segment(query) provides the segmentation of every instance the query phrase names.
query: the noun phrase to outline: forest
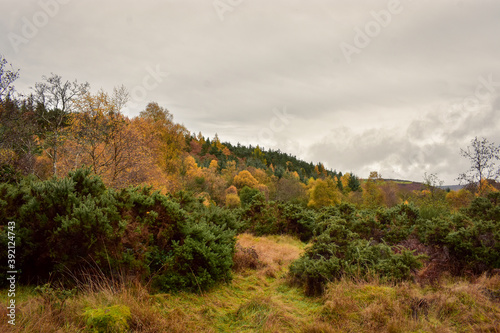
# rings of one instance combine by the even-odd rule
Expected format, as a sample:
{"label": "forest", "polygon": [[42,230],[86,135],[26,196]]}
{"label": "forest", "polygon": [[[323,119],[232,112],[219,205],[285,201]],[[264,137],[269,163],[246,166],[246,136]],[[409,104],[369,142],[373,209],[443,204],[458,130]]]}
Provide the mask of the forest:
{"label": "forest", "polygon": [[[59,75],[44,76],[26,95],[15,91],[14,84],[20,73],[0,57],[0,245],[0,280],[3,304],[8,304],[10,265],[15,258],[17,306],[15,329],[31,331],[42,321],[41,331],[95,332],[284,331],[324,332],[349,331],[461,331],[497,331],[500,320],[500,202],[498,161],[500,148],[486,139],[476,137],[460,153],[471,162],[471,169],[457,176],[464,188],[454,191],[445,188],[436,174],[424,174],[421,183],[385,179],[375,170],[363,178],[348,171],[329,170],[321,163],[306,162],[286,152],[220,141],[217,133],[212,139],[189,131],[184,125],[175,122],[172,112],[152,101],[134,118],[122,114],[130,96],[125,88],[118,86],[112,92],[92,91],[89,84],[65,80]],[[15,257],[5,250],[15,242]],[[225,311],[228,302],[238,307]],[[247,287],[235,298],[241,284]],[[1,327],[7,330],[7,321],[2,319]]]}

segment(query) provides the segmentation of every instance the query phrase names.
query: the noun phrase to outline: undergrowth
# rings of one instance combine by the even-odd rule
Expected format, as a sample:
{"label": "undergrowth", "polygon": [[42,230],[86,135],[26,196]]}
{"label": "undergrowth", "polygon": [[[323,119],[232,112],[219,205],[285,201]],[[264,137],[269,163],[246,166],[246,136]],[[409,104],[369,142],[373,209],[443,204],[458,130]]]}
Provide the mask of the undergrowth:
{"label": "undergrowth", "polygon": [[[472,279],[445,277],[433,284],[421,285],[414,282],[385,282],[376,278],[359,280],[343,278],[327,284],[322,297],[307,297],[302,289],[291,284],[287,273],[289,264],[303,253],[305,244],[289,236],[273,236],[257,237],[247,234],[238,236],[238,249],[248,249],[258,264],[254,266],[241,265],[230,283],[222,284],[201,293],[186,292],[155,294],[145,284],[125,278],[112,280],[98,274],[90,274],[79,280],[75,291],[63,290],[57,285],[43,285],[43,294],[31,288],[20,288],[17,295],[16,326],[12,327],[5,319],[0,322],[0,332],[361,332],[498,332],[500,317],[500,276],[494,275]],[[1,318],[6,318],[7,290],[1,292]]]}

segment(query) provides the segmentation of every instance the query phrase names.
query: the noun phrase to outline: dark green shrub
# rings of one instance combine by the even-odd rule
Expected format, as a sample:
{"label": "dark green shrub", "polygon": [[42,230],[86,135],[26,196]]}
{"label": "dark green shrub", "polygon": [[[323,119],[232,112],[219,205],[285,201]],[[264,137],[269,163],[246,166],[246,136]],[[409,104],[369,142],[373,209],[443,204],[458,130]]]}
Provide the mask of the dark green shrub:
{"label": "dark green shrub", "polygon": [[[61,279],[67,281],[67,275],[78,278],[79,274],[95,268],[107,277],[117,274],[135,275],[147,281],[152,278],[155,286],[163,290],[194,290],[205,289],[222,280],[229,280],[235,241],[235,231],[239,225],[233,213],[216,207],[206,208],[199,200],[186,191],[173,196],[152,192],[149,187],[129,188],[116,192],[106,188],[99,177],[91,175],[88,170],[79,170],[64,178],[56,178],[45,181],[25,179],[19,186],[0,184],[0,205],[6,208],[0,213],[0,243],[6,247],[8,242],[6,225],[8,221],[16,221],[16,260],[22,281],[40,283],[52,279]],[[0,254],[2,272],[6,272],[6,251]]]}
{"label": "dark green shrub", "polygon": [[476,220],[472,225],[466,228],[463,227],[451,232],[445,237],[444,242],[448,247],[451,255],[461,264],[464,270],[471,270],[475,273],[480,273],[495,268],[500,268],[500,223],[495,221],[488,221]]}
{"label": "dark green shrub", "polygon": [[431,220],[422,220],[418,228],[418,232],[420,241],[426,244],[441,245],[443,244],[446,237],[449,233],[455,230],[455,225],[450,218],[434,218]]}
{"label": "dark green shrub", "polygon": [[244,207],[241,217],[244,229],[258,236],[283,233],[284,227],[278,217],[278,213],[274,202],[267,202],[261,192],[252,197],[250,204]]}
{"label": "dark green shrub", "polygon": [[361,211],[356,214],[355,218],[352,223],[350,229],[358,234],[362,239],[372,240],[376,242],[381,242],[383,235],[382,230],[382,226],[377,220],[370,212],[366,211]]}
{"label": "dark green shrub", "polygon": [[260,196],[265,199],[262,193],[257,189],[251,188],[247,186],[244,186],[239,192],[240,199],[243,206],[247,206],[251,204],[254,199],[259,196]]}
{"label": "dark green shrub", "polygon": [[[18,187],[10,189],[4,196],[9,202],[9,213],[8,219],[16,222],[17,229],[16,248],[16,258],[22,272],[21,277],[22,281],[45,281],[51,273],[57,275],[67,271],[73,272],[82,265],[82,261],[91,259],[98,264],[107,263],[106,245],[114,240],[119,239],[122,229],[118,223],[118,214],[113,193],[106,190],[100,178],[90,175],[89,170],[80,170],[70,174],[67,178],[55,178],[45,181],[36,181],[32,179],[25,179]],[[6,244],[4,230],[2,244]],[[8,222],[4,220],[0,223],[4,225]]]}
{"label": "dark green shrub", "polygon": [[420,258],[415,256],[410,252],[404,250],[397,254],[387,245],[382,243],[376,244],[368,240],[360,238],[358,234],[349,229],[349,222],[337,216],[328,220],[318,223],[312,245],[306,251],[303,256],[290,266],[290,273],[294,281],[305,286],[305,290],[308,295],[317,295],[321,293],[326,283],[344,276],[348,277],[365,278],[378,275],[384,279],[396,281],[410,278],[412,271],[420,267]]}
{"label": "dark green shrub", "polygon": [[[190,197],[189,193],[184,192],[173,197],[168,197],[156,192],[150,193],[129,189],[121,194],[120,206],[130,207],[122,212],[128,223],[125,240],[133,239],[134,241],[125,241],[121,243],[126,250],[129,262],[143,263],[141,269],[146,275],[153,274],[153,286],[163,291],[169,291],[188,290],[193,291],[204,290],[212,286],[219,281],[227,281],[231,278],[230,274],[235,242],[235,228],[239,226],[232,212],[215,207],[206,207],[197,199]],[[189,209],[189,212],[181,208],[181,205]]]}
{"label": "dark green shrub", "polygon": [[67,300],[75,296],[77,292],[76,287],[70,290],[62,288],[57,288],[53,287],[50,283],[48,283],[41,286],[37,286],[34,290],[43,300],[44,305],[48,307],[49,309],[60,312],[64,309]]}
{"label": "dark green shrub", "polygon": [[466,209],[464,209],[465,214],[472,218],[484,220],[489,220],[489,216],[490,210],[494,208],[492,202],[488,199],[484,197],[476,197]]}
{"label": "dark green shrub", "polygon": [[302,206],[295,204],[281,204],[277,206],[280,213],[279,219],[283,220],[281,224],[285,227],[283,231],[287,234],[298,237],[302,241],[306,242],[310,240],[312,236],[315,225],[315,221],[316,215],[314,211],[310,209],[304,208]]}
{"label": "dark green shrub", "polygon": [[182,241],[172,241],[171,251],[162,253],[164,257],[163,265],[153,279],[153,285],[163,291],[171,291],[184,290],[197,291],[205,290],[219,281],[230,281],[231,277],[230,273],[233,263],[232,258],[234,253],[235,237],[235,232],[217,225],[205,222],[188,220],[180,228],[180,233],[185,236]]}
{"label": "dark green shrub", "polygon": [[470,273],[481,273],[496,268],[500,268],[500,222],[493,219],[487,220],[480,219],[492,217],[491,212],[496,209],[487,198],[476,198],[468,208],[462,210],[463,213],[458,213],[451,216],[436,218],[429,220],[420,220],[418,227],[418,234],[420,241],[432,248],[434,252],[440,253],[447,257],[452,266],[454,274],[461,274],[466,271]]}
{"label": "dark green shrub", "polygon": [[405,204],[401,204],[389,209],[385,208],[379,208],[376,212],[376,218],[380,226],[381,237],[383,241],[389,244],[394,245],[408,238],[408,236],[412,233],[419,218],[419,212],[417,208],[411,204],[409,205]]}
{"label": "dark green shrub", "polygon": [[487,197],[490,201],[492,204],[492,205],[496,207],[500,205],[500,192],[492,192],[488,194]]}

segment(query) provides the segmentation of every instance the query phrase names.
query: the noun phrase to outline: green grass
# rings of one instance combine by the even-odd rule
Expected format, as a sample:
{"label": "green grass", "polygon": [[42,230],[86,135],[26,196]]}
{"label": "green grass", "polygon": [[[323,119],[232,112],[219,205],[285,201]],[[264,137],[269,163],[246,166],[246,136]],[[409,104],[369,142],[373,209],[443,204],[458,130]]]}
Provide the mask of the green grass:
{"label": "green grass", "polygon": [[[239,236],[239,243],[245,247],[253,246],[259,255],[260,265],[257,269],[248,269],[236,272],[231,282],[219,285],[205,293],[149,294],[144,286],[115,284],[97,279],[81,286],[78,293],[66,301],[62,307],[51,304],[35,293],[34,288],[18,287],[16,298],[17,310],[16,327],[9,327],[4,319],[0,324],[0,332],[93,332],[102,324],[110,332],[117,327],[129,327],[128,332],[358,332],[499,332],[500,314],[500,276],[483,277],[473,281],[462,279],[444,280],[433,285],[422,286],[411,282],[396,284],[388,284],[377,281],[355,281],[346,279],[330,283],[324,296],[317,298],[306,297],[301,289],[290,285],[287,276],[288,264],[303,251],[305,244],[289,237],[255,237],[245,234]],[[0,295],[3,312],[8,301],[5,289]]]}

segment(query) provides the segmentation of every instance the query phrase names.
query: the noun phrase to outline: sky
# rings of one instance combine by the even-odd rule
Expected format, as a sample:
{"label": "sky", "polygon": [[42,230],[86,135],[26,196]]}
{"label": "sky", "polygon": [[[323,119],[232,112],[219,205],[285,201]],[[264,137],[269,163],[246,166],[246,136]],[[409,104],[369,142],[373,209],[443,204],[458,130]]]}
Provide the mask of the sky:
{"label": "sky", "polygon": [[422,181],[425,174],[435,174],[447,185],[456,184],[458,175],[468,169],[471,163],[459,154],[477,135],[500,145],[500,0],[390,0],[386,1],[282,0],[178,0],[156,1],[0,0],[0,52],[21,74],[15,85],[17,92],[26,93],[45,75],[58,74],[65,80],[90,83],[94,92],[100,89],[111,92],[113,87],[123,85],[130,91],[131,100],[123,112],[130,117],[137,116],[149,102],[155,101],[172,113],[175,121],[184,124],[188,130],[212,138],[216,133],[221,140],[283,151],[308,161],[321,162],[328,168],[366,178],[371,171],[377,171],[385,178]]}

